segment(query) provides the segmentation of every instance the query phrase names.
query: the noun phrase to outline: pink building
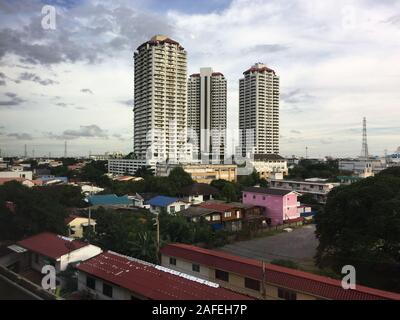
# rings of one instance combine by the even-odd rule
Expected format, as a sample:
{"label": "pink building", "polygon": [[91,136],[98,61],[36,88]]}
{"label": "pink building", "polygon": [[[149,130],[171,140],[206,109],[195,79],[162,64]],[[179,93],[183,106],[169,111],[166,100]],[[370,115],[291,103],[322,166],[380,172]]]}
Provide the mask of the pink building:
{"label": "pink building", "polygon": [[297,207],[298,207],[297,194],[296,192],[277,189],[254,187],[249,187],[244,189],[242,202],[245,204],[249,204],[264,207],[264,213],[272,225],[282,224],[284,220],[292,220],[300,217]]}

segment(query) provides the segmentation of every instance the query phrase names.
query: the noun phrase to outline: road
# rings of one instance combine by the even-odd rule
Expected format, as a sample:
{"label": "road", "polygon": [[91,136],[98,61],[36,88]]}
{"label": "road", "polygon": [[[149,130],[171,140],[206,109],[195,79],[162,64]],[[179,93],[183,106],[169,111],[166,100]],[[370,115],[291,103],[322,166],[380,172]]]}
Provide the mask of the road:
{"label": "road", "polygon": [[271,236],[233,243],[220,248],[220,250],[244,257],[268,261],[266,262],[276,259],[292,260],[296,262],[306,269],[314,269],[314,265],[313,258],[316,252],[318,241],[315,237],[315,225],[306,225],[288,233],[286,232],[281,233]]}

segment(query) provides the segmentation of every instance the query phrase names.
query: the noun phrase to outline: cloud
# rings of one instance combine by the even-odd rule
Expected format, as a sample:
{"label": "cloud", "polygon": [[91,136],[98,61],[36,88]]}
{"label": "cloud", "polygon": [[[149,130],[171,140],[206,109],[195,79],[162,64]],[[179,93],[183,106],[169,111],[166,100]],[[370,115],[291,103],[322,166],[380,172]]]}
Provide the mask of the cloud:
{"label": "cloud", "polygon": [[83,93],[93,94],[92,90],[88,89],[89,88],[86,88],[79,90]]}
{"label": "cloud", "polygon": [[134,99],[129,99],[127,100],[123,100],[117,101],[120,103],[125,105],[129,107],[133,107],[134,103]]}
{"label": "cloud", "polygon": [[18,140],[33,140],[33,138],[30,134],[26,133],[11,133],[6,135],[9,137],[12,137],[17,139]]}
{"label": "cloud", "polygon": [[313,99],[316,98],[300,89],[296,89],[281,94],[281,98],[284,102],[294,104],[308,102]]}
{"label": "cloud", "polygon": [[128,140],[126,139],[120,134],[113,134],[112,137],[115,138],[116,138],[120,141],[124,141]]}
{"label": "cloud", "polygon": [[77,130],[66,130],[60,135],[54,134],[50,132],[46,133],[46,136],[52,139],[63,140],[70,140],[82,138],[95,138],[108,139],[108,135],[106,131],[102,129],[98,126],[93,124],[93,125],[82,126]]}
{"label": "cloud", "polygon": [[65,108],[69,106],[73,106],[75,104],[69,103],[59,102],[55,104],[60,107]]}
{"label": "cloud", "polygon": [[23,72],[25,73],[21,73],[18,79],[18,80],[23,81],[30,81],[38,83],[44,86],[53,85],[58,84],[59,82],[49,79],[43,79],[41,78],[37,75],[33,73]]}
{"label": "cloud", "polygon": [[9,98],[9,100],[0,100],[0,107],[3,106],[7,107],[16,106],[20,105],[25,102],[25,100],[21,98],[20,99],[16,93],[7,92],[6,94],[5,92],[5,96]]}
{"label": "cloud", "polygon": [[6,86],[6,81],[2,80],[0,80],[0,86]]}
{"label": "cloud", "polygon": [[291,130],[290,132],[294,134],[301,134],[301,131],[297,130]]}
{"label": "cloud", "polygon": [[247,48],[246,48],[241,51],[245,54],[261,54],[274,53],[284,51],[289,49],[289,47],[285,45],[279,44],[259,44],[261,45],[257,45]]}

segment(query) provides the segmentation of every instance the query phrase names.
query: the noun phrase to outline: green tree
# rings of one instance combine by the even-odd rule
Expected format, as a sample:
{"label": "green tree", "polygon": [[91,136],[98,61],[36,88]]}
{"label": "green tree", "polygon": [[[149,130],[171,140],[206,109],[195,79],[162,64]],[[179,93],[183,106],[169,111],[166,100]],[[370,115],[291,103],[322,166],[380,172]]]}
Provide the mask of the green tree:
{"label": "green tree", "polygon": [[363,283],[373,286],[378,286],[388,289],[400,289],[400,280],[397,272],[397,276],[393,276],[393,271],[400,262],[400,178],[389,175],[378,175],[378,176],[365,179],[347,186],[342,186],[334,189],[330,193],[324,210],[317,212],[315,217],[316,227],[316,234],[319,241],[316,257],[317,264],[321,267],[332,267],[333,270],[340,271],[342,266],[347,264],[356,266],[358,279]]}

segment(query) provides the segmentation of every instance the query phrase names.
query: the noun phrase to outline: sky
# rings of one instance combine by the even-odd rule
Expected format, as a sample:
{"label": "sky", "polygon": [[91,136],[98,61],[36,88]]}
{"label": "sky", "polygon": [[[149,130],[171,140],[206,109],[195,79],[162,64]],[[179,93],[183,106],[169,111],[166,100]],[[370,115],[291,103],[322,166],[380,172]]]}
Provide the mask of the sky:
{"label": "sky", "polygon": [[[385,149],[392,153],[400,144],[400,0],[284,0],[139,0],[135,1],[71,0],[0,0],[0,148],[3,155],[23,155],[25,143],[29,154],[60,156],[64,155],[64,141],[68,141],[68,155],[73,156],[119,151],[126,153],[132,151],[132,109],[134,89],[133,54],[136,48],[156,34],[164,34],[181,43],[188,54],[188,74],[198,72],[200,67],[210,67],[224,74],[228,81],[228,130],[238,129],[238,81],[246,70],[257,62],[264,62],[280,76],[281,93],[280,116],[281,154],[304,156],[307,146],[309,157],[338,156],[359,156],[361,149],[363,116],[367,117],[369,150],[371,154],[383,155]],[[56,17],[55,30],[42,28],[42,9],[45,4],[55,6]]]}

